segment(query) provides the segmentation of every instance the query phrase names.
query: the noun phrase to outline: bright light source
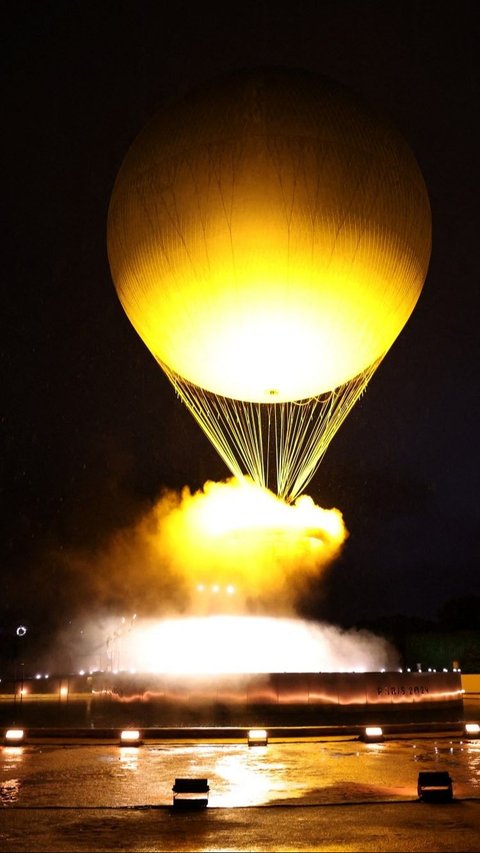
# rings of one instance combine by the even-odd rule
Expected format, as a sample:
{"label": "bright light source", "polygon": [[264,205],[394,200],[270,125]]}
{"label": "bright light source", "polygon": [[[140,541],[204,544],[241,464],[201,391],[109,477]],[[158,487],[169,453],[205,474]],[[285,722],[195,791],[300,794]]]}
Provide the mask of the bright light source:
{"label": "bright light source", "polygon": [[128,729],[122,731],[120,735],[120,742],[123,744],[133,745],[137,745],[141,742],[141,738],[139,730]]}
{"label": "bright light source", "polygon": [[251,729],[248,733],[248,746],[266,746],[268,742],[268,732],[264,729]]}
{"label": "bright light source", "polygon": [[478,737],[480,734],[480,725],[477,723],[465,723],[464,730],[466,735],[472,737]]}
{"label": "bright light source", "polygon": [[230,584],[230,585],[227,586],[226,591],[228,595],[234,594],[235,590],[234,586]]}
{"label": "bright light source", "polygon": [[5,741],[9,743],[18,743],[24,740],[24,734],[25,734],[23,729],[8,729],[5,733]]}
{"label": "bright light source", "polygon": [[377,726],[367,726],[364,731],[363,739],[367,742],[378,742],[383,740],[383,731],[381,727]]}
{"label": "bright light source", "polygon": [[60,698],[64,699],[67,698],[68,694],[68,687],[64,685],[65,686],[61,686],[60,689],[59,694],[60,692]]}

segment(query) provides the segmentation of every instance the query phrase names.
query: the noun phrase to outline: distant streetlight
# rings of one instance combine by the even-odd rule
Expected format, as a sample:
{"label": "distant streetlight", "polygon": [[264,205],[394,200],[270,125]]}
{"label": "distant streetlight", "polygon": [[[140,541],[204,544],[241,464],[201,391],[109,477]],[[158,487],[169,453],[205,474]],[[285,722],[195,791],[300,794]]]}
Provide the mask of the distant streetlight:
{"label": "distant streetlight", "polygon": [[[17,693],[17,666],[18,652],[17,643],[15,643],[14,666],[14,696],[13,700],[14,708],[14,718],[16,713]],[[25,636],[27,632],[27,628],[23,625],[19,625],[16,629],[16,637],[20,638]],[[24,684],[24,664],[22,661],[20,664],[22,668],[20,695],[20,704],[22,703]]]}
{"label": "distant streetlight", "polygon": [[20,695],[20,705],[22,704],[23,696],[25,692],[24,683],[24,662],[22,661],[20,662],[21,670],[21,683],[19,697]]}

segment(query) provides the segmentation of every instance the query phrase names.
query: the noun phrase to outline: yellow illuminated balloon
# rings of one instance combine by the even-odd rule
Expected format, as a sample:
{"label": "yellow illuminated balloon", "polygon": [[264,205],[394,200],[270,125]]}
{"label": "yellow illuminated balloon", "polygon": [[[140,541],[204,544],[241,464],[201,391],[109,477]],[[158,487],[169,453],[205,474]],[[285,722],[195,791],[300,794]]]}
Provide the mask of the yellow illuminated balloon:
{"label": "yellow illuminated balloon", "polygon": [[185,379],[218,394],[253,401],[302,399],[335,387],[361,372],[387,351],[408,319],[422,289],[430,253],[430,208],[422,176],[406,143],[385,121],[346,92],[314,74],[260,72],[238,76],[192,96],[157,117],[134,142],[119,173],[111,199],[108,223],[108,249],[113,278],[122,304],[137,331],[158,360]]}
{"label": "yellow illuminated balloon", "polygon": [[175,384],[248,404],[286,403],[320,397],[363,375],[369,377],[401,331],[420,296],[431,252],[431,217],[427,191],[416,160],[404,139],[384,118],[345,89],[319,75],[299,71],[259,70],[235,74],[194,92],[159,113],[134,141],[116,178],[108,215],[108,255],[116,290],[131,323]]}

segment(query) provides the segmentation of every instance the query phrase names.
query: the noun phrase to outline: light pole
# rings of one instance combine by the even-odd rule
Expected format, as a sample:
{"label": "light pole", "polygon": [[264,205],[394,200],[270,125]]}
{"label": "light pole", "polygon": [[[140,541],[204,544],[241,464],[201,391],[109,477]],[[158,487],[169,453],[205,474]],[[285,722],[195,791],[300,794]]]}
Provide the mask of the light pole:
{"label": "light pole", "polygon": [[20,687],[20,706],[22,706],[23,697],[24,691],[24,661],[20,661],[21,672]]}
{"label": "light pole", "polygon": [[[18,639],[15,641],[14,662],[14,697],[13,708],[14,724],[16,721],[17,690],[17,670],[18,648]],[[27,632],[27,628],[23,625],[19,625],[16,630],[16,638],[24,637]],[[22,672],[21,681],[20,704],[22,703],[24,683],[24,663],[21,661]]]}

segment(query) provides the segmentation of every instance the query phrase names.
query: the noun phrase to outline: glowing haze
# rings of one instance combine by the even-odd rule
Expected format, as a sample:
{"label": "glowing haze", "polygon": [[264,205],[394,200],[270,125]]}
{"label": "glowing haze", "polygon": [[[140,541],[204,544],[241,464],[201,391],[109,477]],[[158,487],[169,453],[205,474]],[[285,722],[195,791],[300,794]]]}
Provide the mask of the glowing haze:
{"label": "glowing haze", "polygon": [[195,595],[196,610],[202,601],[198,594],[205,586],[218,585],[234,587],[237,612],[262,600],[270,602],[283,611],[293,608],[296,591],[312,574],[316,575],[337,555],[346,536],[346,531],[341,514],[337,509],[325,510],[318,506],[307,496],[301,496],[292,506],[247,479],[239,480],[233,478],[223,483],[207,482],[202,490],[192,495],[188,490],[184,490],[180,504],[162,520],[159,538],[153,544],[161,549],[167,544],[176,568],[188,582]]}
{"label": "glowing haze", "polygon": [[114,618],[110,615],[91,621],[82,635],[92,651],[88,654],[83,644],[82,667],[93,669],[133,669],[144,672],[186,673],[191,672],[251,673],[258,672],[361,671],[388,668],[395,656],[384,641],[366,632],[346,631],[296,618],[295,607],[299,594],[332,565],[348,534],[338,509],[322,509],[306,494],[290,505],[249,480],[231,479],[222,483],[207,482],[200,491],[166,492],[134,526],[117,533],[95,561],[92,585],[96,580],[98,594],[108,585],[110,595],[103,602],[123,600],[124,615]]}
{"label": "glowing haze", "polygon": [[296,600],[310,578],[319,576],[338,554],[347,534],[341,513],[336,509],[324,510],[304,494],[293,504],[287,504],[272,493],[249,480],[233,478],[222,483],[208,482],[194,494],[186,486],[181,493],[168,490],[132,527],[118,531],[98,556],[93,581],[102,586],[99,590],[106,598],[135,602],[135,610],[170,616],[172,612],[193,615],[219,609],[220,596],[214,597],[214,587],[234,589],[234,595],[223,596],[221,607],[237,613],[293,614]]}
{"label": "glowing haze", "polygon": [[258,616],[211,615],[146,621],[137,625],[123,637],[118,636],[114,665],[120,669],[169,674],[217,673],[330,672],[362,672],[389,669],[398,664],[396,656],[387,642],[365,631],[342,631],[333,626],[294,618]]}

